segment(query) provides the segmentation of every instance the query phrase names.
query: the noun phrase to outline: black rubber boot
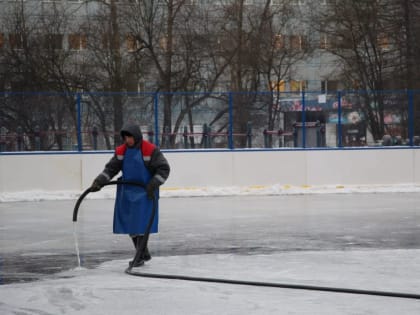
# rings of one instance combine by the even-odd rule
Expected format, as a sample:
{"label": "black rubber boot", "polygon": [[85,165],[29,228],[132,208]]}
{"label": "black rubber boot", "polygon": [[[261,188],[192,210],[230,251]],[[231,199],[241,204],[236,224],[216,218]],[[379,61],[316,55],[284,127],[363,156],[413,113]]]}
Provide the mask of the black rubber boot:
{"label": "black rubber boot", "polygon": [[151,256],[149,251],[147,247],[145,249],[142,258],[143,256],[144,261],[148,261],[151,260]]}
{"label": "black rubber boot", "polygon": [[[133,265],[133,260],[129,261],[129,266],[132,268],[139,267],[144,265],[145,261],[141,256],[140,259],[134,264]],[[134,246],[136,250],[136,252],[139,247],[142,239],[142,236],[134,236],[136,237],[132,237],[132,239]]]}
{"label": "black rubber boot", "polygon": [[133,236],[135,237],[131,237],[133,244],[135,249],[137,249],[137,237],[139,236]]}
{"label": "black rubber boot", "polygon": [[[138,267],[144,265],[145,261],[147,261],[151,260],[151,256],[147,247],[147,243],[143,253],[143,254],[140,258],[140,259],[134,266],[132,261],[129,262],[130,267]],[[132,236],[132,240],[136,250],[139,248],[143,239],[143,236],[141,235],[133,237]]]}
{"label": "black rubber boot", "polygon": [[[144,261],[148,261],[151,260],[151,256],[146,243],[142,258]],[[139,235],[141,236],[135,236],[137,237],[133,238],[133,243],[135,244],[135,248],[138,249],[143,239],[143,235]]]}
{"label": "black rubber boot", "polygon": [[133,268],[138,267],[140,267],[144,265],[145,261],[142,259],[141,258],[138,262],[133,265],[133,261],[131,261],[129,262],[129,266]]}

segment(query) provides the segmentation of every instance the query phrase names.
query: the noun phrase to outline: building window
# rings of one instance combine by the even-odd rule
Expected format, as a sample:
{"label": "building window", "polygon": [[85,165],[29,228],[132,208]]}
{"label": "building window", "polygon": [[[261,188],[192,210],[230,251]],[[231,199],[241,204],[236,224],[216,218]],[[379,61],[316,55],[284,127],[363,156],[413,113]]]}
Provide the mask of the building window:
{"label": "building window", "polygon": [[46,35],[45,36],[45,43],[44,48],[47,49],[52,49],[57,50],[62,49],[63,37],[63,35],[61,34],[48,34]]}
{"label": "building window", "polygon": [[139,92],[147,91],[146,90],[146,84],[144,80],[145,79],[142,79],[138,81],[137,90]]}
{"label": "building window", "polygon": [[9,34],[9,43],[11,48],[14,49],[23,49],[23,38],[21,34]]}
{"label": "building window", "polygon": [[145,91],[145,83],[143,79],[137,79],[133,73],[132,75],[128,75],[126,79],[126,85],[127,91],[132,92],[140,92]]}
{"label": "building window", "polygon": [[111,48],[111,44],[110,37],[108,34],[102,34],[102,48],[105,49],[109,49]]}
{"label": "building window", "polygon": [[139,43],[135,37],[136,36],[131,35],[127,35],[126,38],[126,48],[128,52],[134,52],[138,50],[140,45],[139,44]]}
{"label": "building window", "polygon": [[290,83],[290,91],[295,92],[300,92],[306,90],[307,86],[307,81],[301,81],[291,80]]}
{"label": "building window", "polygon": [[320,40],[320,49],[330,49],[332,48],[332,44],[330,36],[323,34],[322,33]]}
{"label": "building window", "polygon": [[320,37],[320,44],[319,48],[322,49],[350,49],[352,48],[352,44],[353,42],[351,34],[342,34],[333,36],[325,34],[321,34]]}
{"label": "building window", "polygon": [[284,36],[280,34],[278,34],[274,36],[274,47],[276,50],[280,50],[284,48],[285,47],[285,43]]}
{"label": "building window", "polygon": [[334,92],[338,91],[338,81],[334,80],[325,80],[321,81],[321,92],[325,94],[326,93],[330,92]]}
{"label": "building window", "polygon": [[86,35],[76,34],[70,34],[69,33],[68,38],[69,49],[74,50],[83,50],[87,48],[87,39]]}
{"label": "building window", "polygon": [[351,34],[343,34],[341,35],[337,35],[335,38],[334,48],[343,49],[351,49],[353,46],[353,42]]}
{"label": "building window", "polygon": [[304,37],[299,35],[292,35],[289,37],[290,47],[291,49],[296,50],[302,50],[305,46],[305,44]]}
{"label": "building window", "polygon": [[270,85],[271,85],[271,87],[272,91],[283,92],[285,92],[286,86],[286,82],[283,80],[279,80],[281,81],[272,81]]}
{"label": "building window", "polygon": [[164,51],[166,51],[168,47],[168,39],[165,35],[165,37],[161,37],[159,41],[159,44],[160,48]]}
{"label": "building window", "polygon": [[361,82],[357,80],[352,80],[352,87],[354,90],[358,90],[361,89]]}
{"label": "building window", "polygon": [[102,34],[102,45],[103,49],[108,50],[119,49],[120,47],[120,42],[119,37],[113,37],[109,34]]}
{"label": "building window", "polygon": [[389,38],[384,34],[380,34],[377,39],[377,43],[380,49],[385,50],[389,50],[390,47],[389,42]]}

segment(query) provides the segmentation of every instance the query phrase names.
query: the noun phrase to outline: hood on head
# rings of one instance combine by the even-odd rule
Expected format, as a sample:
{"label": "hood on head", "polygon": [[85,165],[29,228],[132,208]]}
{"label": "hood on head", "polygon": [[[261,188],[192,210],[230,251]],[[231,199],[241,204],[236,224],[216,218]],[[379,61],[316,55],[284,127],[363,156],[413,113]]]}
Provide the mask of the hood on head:
{"label": "hood on head", "polygon": [[142,139],[143,139],[141,130],[139,126],[134,124],[126,124],[128,125],[124,125],[120,132],[121,137],[124,138],[124,134],[127,133],[133,136],[136,144],[142,141]]}

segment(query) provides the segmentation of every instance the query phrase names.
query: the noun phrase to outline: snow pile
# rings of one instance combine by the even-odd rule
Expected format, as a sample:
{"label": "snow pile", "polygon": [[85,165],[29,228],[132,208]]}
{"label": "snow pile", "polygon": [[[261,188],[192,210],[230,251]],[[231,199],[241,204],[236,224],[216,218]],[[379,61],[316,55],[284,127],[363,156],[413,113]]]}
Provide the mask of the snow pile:
{"label": "snow pile", "polygon": [[[407,193],[420,192],[420,185],[410,184],[380,185],[328,185],[312,186],[306,185],[298,186],[277,184],[269,186],[264,185],[242,186],[220,187],[162,187],[160,195],[164,198],[169,197],[195,197],[218,196],[266,195],[291,195],[314,194],[343,194],[366,193]],[[82,191],[47,191],[35,190],[33,191],[9,192],[0,192],[0,202],[38,201],[49,200],[72,200],[76,199],[81,195]],[[98,192],[87,195],[87,199],[113,199],[115,196],[115,186],[108,186]]]}

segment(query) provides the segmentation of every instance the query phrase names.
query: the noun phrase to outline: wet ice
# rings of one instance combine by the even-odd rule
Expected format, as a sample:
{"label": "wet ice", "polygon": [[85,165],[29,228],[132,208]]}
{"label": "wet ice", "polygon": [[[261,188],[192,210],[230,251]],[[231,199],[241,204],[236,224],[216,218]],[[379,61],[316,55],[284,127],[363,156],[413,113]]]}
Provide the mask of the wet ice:
{"label": "wet ice", "polygon": [[[206,277],[225,277],[254,281],[285,282],[318,285],[343,286],[361,289],[390,290],[419,293],[420,214],[418,208],[420,196],[416,193],[384,192],[380,193],[304,195],[199,197],[161,198],[160,233],[151,237],[150,248],[154,259],[144,267],[149,272],[196,275]],[[78,268],[71,218],[75,200],[0,203],[0,228],[1,280],[8,285],[0,286],[0,310],[3,315],[28,311],[33,312],[92,314],[130,314],[138,310],[140,299],[144,313],[157,314],[344,314],[417,314],[420,310],[420,301],[411,300],[267,288],[251,288],[221,284],[190,283],[175,281],[130,277],[123,272],[134,253],[131,242],[125,235],[112,235],[112,199],[89,199],[84,202],[79,214],[77,230],[82,268]]]}

